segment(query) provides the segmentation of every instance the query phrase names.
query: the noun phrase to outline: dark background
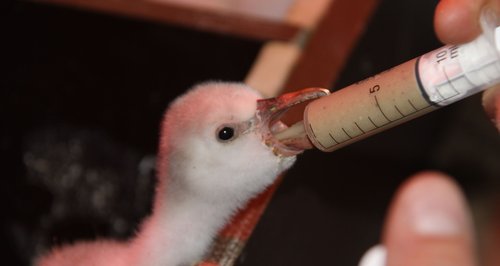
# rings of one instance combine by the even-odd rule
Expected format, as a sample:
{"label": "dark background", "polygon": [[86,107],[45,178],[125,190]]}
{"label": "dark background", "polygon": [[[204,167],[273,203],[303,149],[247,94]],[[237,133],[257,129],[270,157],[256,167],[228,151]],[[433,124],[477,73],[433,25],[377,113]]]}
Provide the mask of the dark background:
{"label": "dark background", "polygon": [[[1,50],[2,77],[0,81],[0,161],[2,168],[0,192],[2,212],[0,232],[2,265],[27,265],[36,253],[46,250],[49,246],[79,239],[90,239],[100,236],[123,238],[130,236],[139,222],[149,211],[154,183],[154,159],[161,116],[169,101],[197,82],[210,79],[239,81],[244,79],[262,44],[255,41],[118,17],[34,3],[11,1],[3,3]],[[378,241],[386,209],[395,190],[408,176],[424,169],[436,169],[454,175],[475,207],[476,221],[480,230],[493,198],[500,198],[500,138],[483,113],[478,95],[384,133],[329,154],[313,151],[306,152],[286,177],[239,260],[237,265],[355,265],[363,252]],[[331,89],[338,89],[441,46],[433,34],[432,17],[437,1],[385,0],[380,5],[361,40],[351,56],[339,80]]]}

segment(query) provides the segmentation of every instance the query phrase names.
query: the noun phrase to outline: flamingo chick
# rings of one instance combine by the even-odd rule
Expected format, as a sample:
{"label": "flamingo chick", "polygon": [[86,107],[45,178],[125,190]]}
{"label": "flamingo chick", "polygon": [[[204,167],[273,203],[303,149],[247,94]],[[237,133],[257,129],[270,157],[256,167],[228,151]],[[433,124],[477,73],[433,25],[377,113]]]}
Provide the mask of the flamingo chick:
{"label": "flamingo chick", "polygon": [[165,266],[192,265],[201,259],[218,232],[238,209],[244,207],[245,203],[272,183],[281,172],[291,167],[301,149],[274,139],[273,134],[283,129],[283,125],[279,121],[279,115],[287,110],[290,106],[307,99],[319,97],[316,92],[310,92],[295,94],[290,97],[259,100],[260,96],[256,91],[241,83],[208,82],[197,86],[174,101],[167,111],[162,126],[157,167],[158,179],[153,208],[152,215],[145,219],[136,236],[125,242],[109,240],[99,240],[91,242],[80,242],[54,249],[34,262],[39,266],[97,266],[101,265],[114,266],[136,265],[141,266]]}

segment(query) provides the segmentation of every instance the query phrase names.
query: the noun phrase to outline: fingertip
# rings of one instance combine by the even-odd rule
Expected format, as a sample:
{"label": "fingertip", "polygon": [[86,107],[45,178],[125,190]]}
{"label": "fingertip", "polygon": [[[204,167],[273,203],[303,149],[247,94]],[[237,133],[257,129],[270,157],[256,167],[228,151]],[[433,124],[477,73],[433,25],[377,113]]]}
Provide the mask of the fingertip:
{"label": "fingertip", "polygon": [[474,1],[466,0],[441,0],[438,4],[435,11],[434,22],[434,26],[436,34],[440,41],[446,44],[458,44],[467,42],[472,40],[481,33],[481,28],[479,22],[480,10],[485,1],[479,0]]}
{"label": "fingertip", "polygon": [[461,190],[459,186],[453,178],[446,174],[440,171],[436,170],[426,170],[415,174],[406,181],[403,184],[399,190],[398,197],[408,200],[412,203],[413,198],[419,198],[423,194],[429,194],[432,190],[445,191],[449,192],[454,195],[461,194]]}
{"label": "fingertip", "polygon": [[387,248],[387,265],[440,265],[435,263],[445,258],[452,262],[450,265],[470,265],[474,258],[472,232],[470,217],[464,198],[458,185],[450,178],[444,174],[437,172],[430,171],[417,174],[404,184],[399,191],[390,209],[389,215],[384,234],[384,243]]}
{"label": "fingertip", "polygon": [[397,194],[394,206],[391,210],[397,212],[390,215],[395,215],[395,219],[401,219],[396,222],[404,222],[403,226],[410,226],[411,233],[421,235],[453,234],[460,231],[466,221],[464,221],[465,215],[461,215],[465,208],[465,201],[461,193],[459,186],[449,177],[441,172],[433,171],[427,171],[416,174],[405,183]]}

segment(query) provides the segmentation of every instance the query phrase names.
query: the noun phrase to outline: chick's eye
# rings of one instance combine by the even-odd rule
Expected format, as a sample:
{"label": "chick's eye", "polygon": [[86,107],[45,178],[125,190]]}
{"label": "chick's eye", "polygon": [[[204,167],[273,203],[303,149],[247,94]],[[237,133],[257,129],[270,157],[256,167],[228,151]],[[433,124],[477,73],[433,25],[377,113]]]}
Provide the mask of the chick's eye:
{"label": "chick's eye", "polygon": [[236,136],[236,132],[234,127],[228,125],[224,125],[220,127],[219,127],[217,131],[217,139],[222,142],[227,142],[235,138]]}

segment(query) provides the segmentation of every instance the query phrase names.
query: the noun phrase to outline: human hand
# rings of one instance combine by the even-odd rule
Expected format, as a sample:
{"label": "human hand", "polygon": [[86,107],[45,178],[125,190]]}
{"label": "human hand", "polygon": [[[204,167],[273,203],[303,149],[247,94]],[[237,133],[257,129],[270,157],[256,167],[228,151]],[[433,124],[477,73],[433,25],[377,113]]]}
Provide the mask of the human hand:
{"label": "human hand", "polygon": [[483,9],[488,8],[498,12],[500,9],[500,1],[496,0],[441,0],[436,7],[434,21],[434,26],[437,36],[443,43],[450,44],[458,44],[467,42],[472,40],[481,33],[481,28],[479,22],[479,18]]}
{"label": "human hand", "polygon": [[440,173],[434,172],[423,172],[409,179],[399,190],[390,208],[383,235],[383,245],[376,246],[368,251],[360,262],[360,266],[398,266],[402,265],[409,266],[445,266],[449,265],[458,266],[476,266],[476,258],[474,242],[474,232],[472,228],[471,215],[466,205],[465,199],[459,188],[452,179]]}
{"label": "human hand", "polygon": [[[436,8],[434,22],[435,31],[438,37],[442,42],[449,44],[455,44],[464,43],[470,41],[476,37],[481,33],[481,28],[479,24],[479,19],[481,12],[484,8],[492,9],[500,16],[500,0],[441,0]],[[487,114],[500,131],[500,85],[486,91],[483,95],[483,105]]]}
{"label": "human hand", "polygon": [[[383,245],[376,246],[368,251],[360,262],[360,266],[404,265],[409,266],[415,265],[424,266],[440,265],[473,266],[477,264],[474,236],[470,213],[463,195],[457,185],[448,177],[442,174],[434,172],[424,172],[409,179],[400,189],[392,203],[385,225],[383,236]],[[481,33],[479,18],[484,7],[494,10],[500,16],[500,0],[441,0],[436,8],[434,24],[437,36],[443,42],[449,44],[457,44],[471,41]],[[483,95],[483,105],[487,114],[500,131],[500,85],[486,91]]]}

